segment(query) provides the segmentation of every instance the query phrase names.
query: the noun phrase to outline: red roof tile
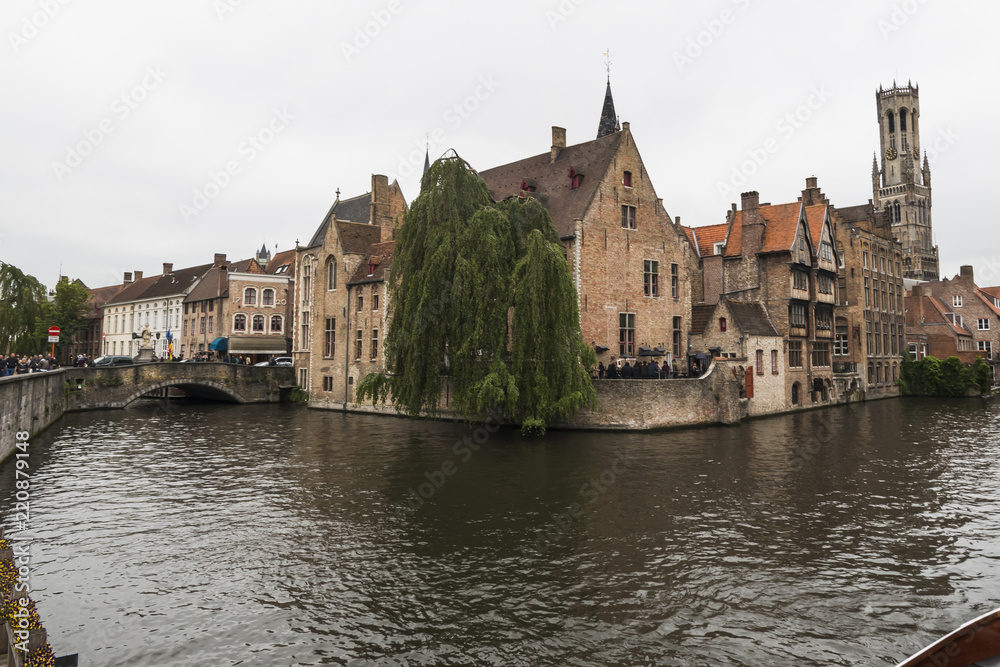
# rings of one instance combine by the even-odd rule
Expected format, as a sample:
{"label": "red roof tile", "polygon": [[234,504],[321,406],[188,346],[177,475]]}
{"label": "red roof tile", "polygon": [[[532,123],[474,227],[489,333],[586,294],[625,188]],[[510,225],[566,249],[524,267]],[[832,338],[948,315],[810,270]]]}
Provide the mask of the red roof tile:
{"label": "red roof tile", "polygon": [[699,256],[703,257],[710,256],[715,254],[715,243],[725,243],[728,226],[727,222],[715,225],[710,225],[694,228],[683,228],[692,244],[698,249]]}

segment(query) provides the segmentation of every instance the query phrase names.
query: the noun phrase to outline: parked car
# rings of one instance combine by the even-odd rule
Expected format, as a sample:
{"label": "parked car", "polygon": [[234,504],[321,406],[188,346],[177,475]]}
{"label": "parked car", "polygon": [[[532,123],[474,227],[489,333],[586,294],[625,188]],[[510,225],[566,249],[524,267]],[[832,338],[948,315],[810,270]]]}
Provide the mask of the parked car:
{"label": "parked car", "polygon": [[292,357],[274,357],[267,361],[261,362],[254,364],[256,366],[292,366],[293,364]]}
{"label": "parked car", "polygon": [[133,360],[131,356],[113,355],[106,355],[98,358],[94,361],[94,366],[112,366],[129,365],[133,364]]}

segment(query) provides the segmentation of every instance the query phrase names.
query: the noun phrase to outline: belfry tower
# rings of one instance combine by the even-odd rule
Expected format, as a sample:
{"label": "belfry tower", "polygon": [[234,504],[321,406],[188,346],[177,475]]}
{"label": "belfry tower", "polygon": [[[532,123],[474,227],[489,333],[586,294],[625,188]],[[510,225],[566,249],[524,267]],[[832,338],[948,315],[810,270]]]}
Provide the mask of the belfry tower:
{"label": "belfry tower", "polygon": [[895,81],[890,89],[879,88],[876,95],[880,140],[880,155],[873,159],[872,179],[874,204],[877,210],[884,210],[891,223],[893,234],[902,246],[904,261],[903,272],[904,278],[927,281],[939,280],[938,248],[933,243],[931,216],[932,201],[930,169],[925,152],[921,165],[919,137],[919,99],[917,85],[896,86]]}

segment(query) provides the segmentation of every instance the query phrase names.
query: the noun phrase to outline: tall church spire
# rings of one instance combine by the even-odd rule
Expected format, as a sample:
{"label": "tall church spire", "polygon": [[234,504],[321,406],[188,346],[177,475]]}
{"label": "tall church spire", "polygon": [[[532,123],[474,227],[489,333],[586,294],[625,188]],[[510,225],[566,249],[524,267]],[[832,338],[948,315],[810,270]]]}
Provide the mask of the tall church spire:
{"label": "tall church spire", "polygon": [[425,161],[423,169],[423,174],[426,174],[429,170],[430,166],[429,157],[429,134],[428,132],[425,153]]}
{"label": "tall church spire", "polygon": [[610,84],[610,50],[604,54],[607,58],[606,65],[608,73],[606,93],[597,135],[597,138],[602,138],[618,131],[617,119]]}

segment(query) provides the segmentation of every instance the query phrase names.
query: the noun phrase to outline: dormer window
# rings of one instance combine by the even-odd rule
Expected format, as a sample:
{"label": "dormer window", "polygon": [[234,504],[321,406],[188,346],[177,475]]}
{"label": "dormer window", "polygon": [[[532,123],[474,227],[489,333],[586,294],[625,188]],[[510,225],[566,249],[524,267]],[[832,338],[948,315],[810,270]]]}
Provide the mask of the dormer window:
{"label": "dormer window", "polygon": [[725,242],[715,242],[713,245],[713,255],[720,255],[724,252]]}
{"label": "dormer window", "polygon": [[570,184],[570,189],[578,189],[582,181],[584,176],[582,173],[578,173],[575,168],[571,168],[569,172]]}
{"label": "dormer window", "polygon": [[368,276],[373,276],[378,266],[376,262],[370,259],[368,266]]}
{"label": "dormer window", "polygon": [[623,187],[632,187],[632,173],[629,171],[623,171]]}

